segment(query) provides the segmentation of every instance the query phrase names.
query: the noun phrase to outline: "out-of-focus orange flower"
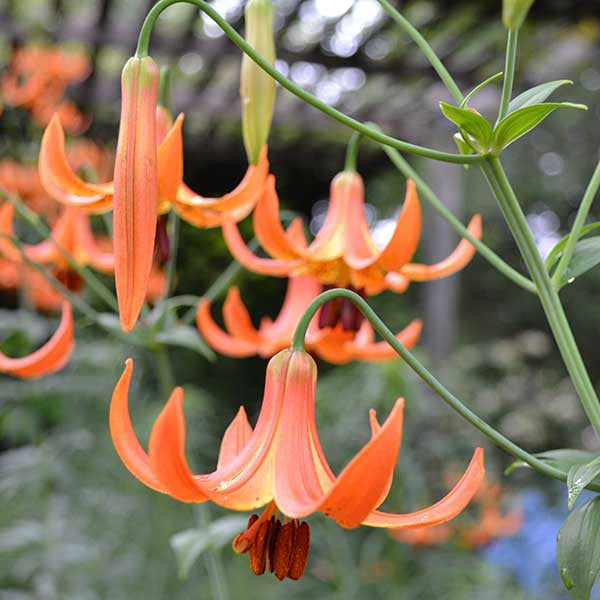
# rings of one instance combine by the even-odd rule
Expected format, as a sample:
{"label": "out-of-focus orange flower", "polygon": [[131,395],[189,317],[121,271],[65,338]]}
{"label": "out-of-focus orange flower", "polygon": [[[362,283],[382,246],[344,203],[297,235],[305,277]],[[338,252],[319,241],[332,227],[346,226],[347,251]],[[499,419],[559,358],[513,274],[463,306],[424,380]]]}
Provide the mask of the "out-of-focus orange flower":
{"label": "out-of-focus orange flower", "polygon": [[473,499],[472,504],[479,509],[478,515],[467,524],[463,524],[455,522],[446,524],[433,528],[427,528],[390,532],[391,536],[399,541],[413,545],[426,546],[439,545],[447,542],[453,538],[457,538],[462,545],[472,549],[486,544],[498,538],[514,536],[521,529],[523,522],[522,512],[518,509],[505,514],[501,509],[500,501],[501,497],[501,486],[497,484],[492,485],[483,481]]}
{"label": "out-of-focus orange flower", "polygon": [[[170,206],[185,220],[196,227],[209,228],[220,226],[225,218],[239,221],[248,216],[263,192],[269,168],[266,145],[262,150],[258,164],[249,166],[244,177],[235,189],[220,197],[207,197],[199,195],[182,182],[183,173],[182,114],[174,122],[164,107],[157,107],[155,139],[157,146],[158,190],[159,199],[158,213],[166,212]],[[74,173],[66,158],[64,133],[59,118],[55,117],[50,122],[43,135],[38,164],[41,180],[48,193],[59,202],[76,206],[89,212],[101,212],[112,208],[114,187],[112,182],[100,183],[88,183]]]}
{"label": "out-of-focus orange flower", "polygon": [[486,544],[498,538],[512,536],[518,533],[523,524],[523,513],[519,508],[508,513],[503,513],[500,502],[502,491],[500,484],[489,484],[484,481],[475,498],[475,503],[481,507],[479,518],[476,522],[458,529],[462,543],[470,548],[475,548]]}
{"label": "out-of-focus orange flower", "polygon": [[[29,259],[40,264],[53,266],[55,270],[59,272],[68,270],[69,266],[67,260],[57,247],[57,244],[72,255],[78,263],[84,266],[88,265],[101,272],[109,274],[114,271],[114,257],[112,252],[106,252],[100,248],[95,239],[90,226],[88,216],[74,208],[66,207],[54,225],[51,234],[52,238],[34,245],[23,244],[24,251]],[[6,203],[0,206],[0,232],[7,235],[14,236],[13,225],[14,209],[11,204]],[[19,263],[22,259],[20,252],[6,239],[0,239],[0,252],[7,258]]]}
{"label": "out-of-focus orange flower", "polygon": [[[294,220],[286,232],[281,225],[279,218],[279,202],[275,189],[275,179],[270,175],[264,195],[259,200],[253,215],[255,235],[271,258],[260,258],[253,254],[244,243],[234,222],[226,221],[223,226],[224,237],[232,254],[242,265],[255,272],[275,276],[314,275],[323,283],[343,287],[351,286],[370,295],[389,289],[399,292],[404,291],[411,281],[421,281],[435,279],[452,274],[464,267],[471,259],[475,250],[466,240],[462,240],[450,256],[437,264],[427,265],[409,262],[415,253],[420,236],[421,224],[421,210],[414,183],[408,179],[405,201],[392,237],[383,250],[378,249],[371,236],[364,212],[363,183],[359,174],[346,171],[337,175],[332,182],[330,202],[324,224],[311,244],[307,245],[300,221]],[[469,225],[469,232],[479,239],[481,233],[481,218],[476,214]]]}
{"label": "out-of-focus orange flower", "polygon": [[[205,340],[217,351],[227,356],[244,357],[258,354],[267,359],[290,345],[296,325],[309,303],[321,293],[322,287],[316,278],[306,275],[289,279],[285,298],[280,312],[276,319],[263,318],[258,329],[253,326],[246,308],[243,304],[237,287],[232,287],[227,294],[223,309],[223,315],[227,331],[223,331],[213,320],[210,314],[210,303],[206,298],[200,301],[197,314],[197,325]],[[368,321],[363,321],[357,332],[352,328],[345,329],[342,321],[333,327],[319,327],[319,313],[310,323],[304,343],[308,351],[332,363],[340,364],[355,360],[376,361],[389,360],[397,356],[394,350],[385,342],[375,342],[373,329]],[[422,326],[421,320],[414,320],[396,336],[407,349],[413,347],[419,339]]]}
{"label": "out-of-focus orange flower", "polygon": [[0,372],[5,373],[21,378],[37,378],[55,372],[63,368],[69,358],[74,346],[74,328],[71,307],[69,303],[63,301],[62,308],[62,317],[59,327],[49,340],[38,350],[27,356],[20,358],[12,358],[0,353]]}
{"label": "out-of-focus orange flower", "polygon": [[[207,475],[195,475],[190,471],[185,455],[185,422],[182,408],[183,390],[176,387],[153,427],[147,453],[141,446],[131,424],[128,407],[128,392],[133,366],[131,359],[126,362],[126,368],[114,391],[110,409],[110,429],[114,445],[124,464],[136,478],[151,488],[184,502],[210,501],[230,509],[245,511],[268,505],[261,517],[251,517],[248,529],[234,539],[234,549],[239,552],[248,552],[252,569],[258,574],[264,572],[266,562],[279,578],[301,576],[308,551],[308,525],[297,521],[318,510],[330,516],[342,527],[353,528],[359,525],[397,529],[438,525],[451,519],[462,511],[474,495],[484,475],[483,450],[477,449],[466,472],[450,493],[431,507],[409,514],[391,514],[376,510],[388,494],[400,446],[402,430],[403,400],[398,400],[384,424],[380,426],[373,410],[370,411],[371,439],[336,477],[327,463],[318,438],[314,412],[315,391],[317,370],[313,359],[304,351],[284,350],[272,358],[268,364],[263,402],[256,426],[253,430],[242,407],[227,429],[222,442],[216,470]],[[286,528],[274,517],[276,509],[293,524]]]}
{"label": "out-of-focus orange flower", "polygon": [[89,122],[71,102],[62,99],[68,84],[80,81],[87,77],[91,70],[90,62],[84,53],[69,51],[56,47],[38,47],[20,48],[13,53],[9,67],[0,80],[0,87],[4,101],[10,106],[20,106],[30,110],[34,119],[42,125],[46,125],[57,110],[62,116],[65,127],[72,132],[79,132],[86,128]]}

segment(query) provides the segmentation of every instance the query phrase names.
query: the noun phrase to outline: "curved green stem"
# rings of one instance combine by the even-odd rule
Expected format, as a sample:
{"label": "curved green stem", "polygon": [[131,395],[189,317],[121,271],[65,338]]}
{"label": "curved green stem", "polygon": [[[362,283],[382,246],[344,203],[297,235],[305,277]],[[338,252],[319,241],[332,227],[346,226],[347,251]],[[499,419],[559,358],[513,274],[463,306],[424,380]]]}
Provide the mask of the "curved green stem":
{"label": "curved green stem", "polygon": [[184,2],[194,5],[210,17],[237,46],[283,87],[304,101],[346,126],[380,143],[396,148],[401,151],[445,162],[461,164],[472,164],[480,162],[481,156],[454,154],[431,149],[406,142],[384,134],[345,114],[330,106],[302,88],[298,86],[279,73],[271,64],[252,48],[218,12],[209,4],[203,0],[159,0],[149,12],[142,26],[138,40],[136,55],[142,57],[147,55],[152,28],[156,20],[162,11],[175,3]]}
{"label": "curved green stem", "polygon": [[351,137],[348,143],[346,153],[344,170],[347,171],[356,172],[357,168],[357,160],[359,148],[363,137],[362,133],[354,132]]}
{"label": "curved green stem", "polygon": [[524,214],[499,160],[494,157],[488,157],[481,165],[484,173],[505,217],[537,289],[545,313],[559,349],[585,411],[596,433],[600,438],[600,404],[584,364],[556,290],[545,267]]}
{"label": "curved green stem", "polygon": [[168,231],[170,250],[166,271],[167,277],[166,289],[165,294],[165,298],[168,298],[173,291],[175,282],[176,268],[178,250],[180,226],[180,216],[174,211],[170,212],[168,226]]}
{"label": "curved green stem", "polygon": [[[529,453],[497,431],[467,407],[442,384],[435,377],[416,357],[401,344],[395,336],[364,299],[356,293],[346,289],[332,289],[321,294],[309,304],[298,324],[293,337],[291,349],[296,351],[304,349],[304,338],[310,322],[319,308],[328,301],[340,297],[351,301],[362,313],[380,335],[404,360],[413,371],[448,405],[493,442],[508,453],[526,463],[537,471],[555,479],[566,481],[568,475],[559,469],[555,468]],[[600,490],[600,486],[594,486],[588,489]]]}
{"label": "curved green stem", "polygon": [[483,242],[472,235],[468,230],[440,200],[433,191],[404,158],[395,150],[385,146],[383,149],[391,161],[405,177],[413,179],[418,189],[430,204],[451,226],[459,235],[467,239],[486,260],[503,275],[528,292],[536,294],[537,290],[535,284],[508,264]]}
{"label": "curved green stem", "polygon": [[556,288],[562,276],[569,265],[575,249],[575,245],[579,239],[590,209],[594,199],[600,186],[600,160],[597,165],[590,181],[578,210],[575,220],[559,262],[552,276],[552,282]]}
{"label": "curved green stem", "polygon": [[459,105],[462,103],[463,96],[455,81],[441,61],[431,46],[417,29],[397,10],[386,0],[378,0],[379,3],[397,25],[413,40],[423,53],[437,73],[444,84]]}
{"label": "curved green stem", "polygon": [[118,306],[117,301],[113,293],[87,268],[80,265],[70,252],[61,246],[53,237],[51,232],[39,216],[28,208],[19,198],[0,189],[0,197],[13,205],[22,218],[27,221],[36,232],[44,239],[51,240],[55,247],[65,259],[71,268],[80,276],[93,292],[94,292],[108,304],[113,310],[118,311]]}
{"label": "curved green stem", "polygon": [[504,79],[501,100],[497,122],[500,122],[506,115],[508,111],[508,107],[511,97],[514,80],[514,74],[515,70],[517,49],[518,29],[511,29],[508,33],[505,68],[504,71]]}

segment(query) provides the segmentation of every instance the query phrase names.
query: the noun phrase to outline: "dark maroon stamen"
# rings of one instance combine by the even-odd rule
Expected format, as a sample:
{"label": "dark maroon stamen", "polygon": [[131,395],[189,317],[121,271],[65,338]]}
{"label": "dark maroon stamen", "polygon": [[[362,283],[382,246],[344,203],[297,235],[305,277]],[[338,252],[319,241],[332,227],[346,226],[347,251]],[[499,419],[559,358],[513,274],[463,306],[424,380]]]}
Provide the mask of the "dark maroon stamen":
{"label": "dark maroon stamen", "polygon": [[[351,301],[344,298],[334,298],[323,305],[320,310],[318,324],[321,329],[329,327],[333,328],[340,322],[344,331],[358,331],[364,319],[362,314]],[[365,294],[363,289],[357,289],[352,286],[346,288],[357,293],[365,299]],[[336,286],[324,286],[325,291]]]}
{"label": "dark maroon stamen", "polygon": [[157,220],[155,241],[154,254],[155,260],[161,264],[165,264],[169,260],[170,254],[170,242],[167,230],[167,215],[161,215]]}

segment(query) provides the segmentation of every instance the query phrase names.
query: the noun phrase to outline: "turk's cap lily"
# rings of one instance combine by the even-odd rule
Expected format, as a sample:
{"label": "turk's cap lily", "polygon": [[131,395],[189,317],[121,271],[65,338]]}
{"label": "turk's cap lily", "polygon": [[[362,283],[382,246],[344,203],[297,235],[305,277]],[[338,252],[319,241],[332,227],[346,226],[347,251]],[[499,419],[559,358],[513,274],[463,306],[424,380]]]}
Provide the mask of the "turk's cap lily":
{"label": "turk's cap lily", "polygon": [[[227,220],[222,227],[225,240],[234,258],[251,271],[272,276],[291,276],[310,273],[323,283],[343,287],[350,286],[364,290],[367,295],[377,294],[387,288],[402,293],[413,280],[423,281],[447,276],[463,268],[473,257],[475,250],[468,241],[462,240],[448,258],[434,265],[426,265],[410,262],[417,248],[421,229],[421,209],[414,182],[408,179],[404,203],[391,238],[381,251],[371,236],[364,212],[364,192],[362,178],[357,173],[346,171],[337,175],[332,182],[329,205],[323,225],[309,245],[306,241],[300,221],[294,220],[286,231],[282,226],[279,217],[279,204],[273,175],[268,178],[265,192],[258,202],[253,217],[255,235],[270,258],[257,257],[245,244],[235,223]],[[476,238],[481,237],[481,217],[475,214],[468,227],[469,231]]]}
{"label": "turk's cap lily", "polygon": [[401,442],[404,400],[398,400],[384,423],[380,426],[374,411],[370,411],[371,438],[336,477],[327,462],[318,437],[314,411],[315,390],[317,370],[313,359],[303,351],[284,350],[271,359],[268,365],[263,402],[256,426],[252,428],[242,407],[224,434],[215,472],[205,474],[192,474],[185,455],[186,434],[182,388],[176,388],[152,428],[147,451],[143,449],[133,429],[128,408],[128,391],[133,369],[133,360],[127,359],[125,370],[114,390],[109,415],[111,436],[117,452],[128,470],[147,486],[185,502],[211,501],[226,508],[245,511],[267,505],[267,519],[275,508],[290,520],[299,519],[318,511],[330,516],[342,527],[353,528],[361,525],[397,529],[437,525],[453,518],[463,510],[476,492],[484,476],[483,449],[477,449],[465,473],[448,495],[430,507],[408,514],[393,514],[377,510],[388,494]]}
{"label": "turk's cap lily", "polygon": [[[200,195],[183,183],[183,149],[182,128],[184,115],[180,114],[174,121],[164,107],[158,106],[156,116],[155,141],[157,145],[158,197],[157,213],[162,214],[172,207],[185,220],[198,228],[211,228],[220,226],[226,218],[239,222],[250,214],[263,193],[269,170],[266,145],[262,148],[257,165],[250,165],[241,181],[233,190],[219,197],[209,197]],[[38,168],[41,181],[48,194],[59,202],[77,207],[91,213],[100,213],[111,209],[113,204],[114,185],[111,181],[99,184],[87,182],[76,174],[67,160],[64,131],[59,117],[55,114],[44,132],[40,149]]]}
{"label": "turk's cap lily", "polygon": [[67,302],[63,302],[61,320],[58,328],[47,342],[40,348],[28,356],[17,358],[12,358],[0,353],[0,372],[5,373],[21,378],[37,378],[57,371],[63,368],[67,362],[74,347],[74,326],[71,305]]}
{"label": "turk's cap lily", "polygon": [[[255,328],[243,303],[238,288],[234,286],[228,292],[223,308],[223,315],[226,331],[220,328],[211,317],[209,299],[202,299],[199,304],[196,321],[199,330],[209,345],[222,354],[234,357],[244,357],[256,355],[268,358],[290,345],[296,325],[310,302],[322,292],[322,287],[316,278],[306,275],[289,278],[285,297],[280,313],[274,321],[266,317],[262,319],[259,328]],[[354,360],[377,361],[389,360],[397,356],[394,350],[384,341],[376,342],[373,329],[368,321],[363,321],[357,331],[345,331],[340,322],[334,327],[319,327],[320,314],[316,314],[310,323],[305,340],[305,345],[308,351],[332,363],[341,364]],[[413,347],[418,341],[422,327],[421,320],[414,320],[396,336],[407,349]]]}

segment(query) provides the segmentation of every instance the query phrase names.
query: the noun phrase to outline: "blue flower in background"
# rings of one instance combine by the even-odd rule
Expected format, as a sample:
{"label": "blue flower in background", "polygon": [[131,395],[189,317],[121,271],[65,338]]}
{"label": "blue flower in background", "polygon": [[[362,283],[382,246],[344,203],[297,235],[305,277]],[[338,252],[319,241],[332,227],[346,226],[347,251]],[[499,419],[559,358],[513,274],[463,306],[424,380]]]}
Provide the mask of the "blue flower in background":
{"label": "blue flower in background", "polygon": [[[495,566],[505,569],[514,575],[524,589],[548,600],[563,600],[569,597],[560,578],[556,561],[556,537],[568,513],[566,493],[566,489],[562,487],[564,499],[558,506],[552,506],[544,494],[537,490],[526,490],[520,498],[524,516],[523,528],[515,536],[494,541],[483,551],[486,560]],[[584,503],[593,496],[582,493],[576,504]],[[600,600],[600,587],[597,587],[591,596],[593,600]]]}

